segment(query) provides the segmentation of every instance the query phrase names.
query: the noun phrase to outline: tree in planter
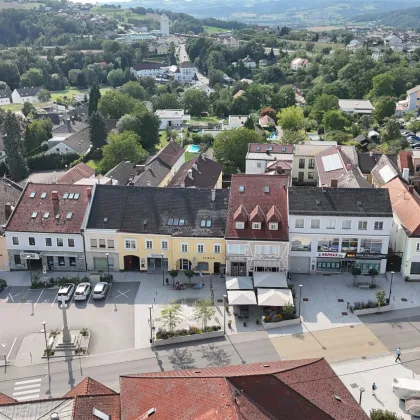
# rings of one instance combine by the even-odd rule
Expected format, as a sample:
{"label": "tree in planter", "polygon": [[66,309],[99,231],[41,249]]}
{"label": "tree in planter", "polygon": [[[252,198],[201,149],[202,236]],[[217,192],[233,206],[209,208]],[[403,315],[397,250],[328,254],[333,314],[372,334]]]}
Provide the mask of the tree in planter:
{"label": "tree in planter", "polygon": [[172,304],[167,305],[166,304],[162,310],[161,315],[162,316],[164,325],[168,327],[171,332],[172,332],[176,325],[180,323],[182,319],[182,310],[181,305],[174,302],[170,303]]}
{"label": "tree in planter", "polygon": [[191,279],[194,275],[194,271],[192,270],[185,270],[184,273],[187,278],[188,278],[189,285],[191,288]]}
{"label": "tree in planter", "polygon": [[375,283],[375,279],[378,274],[379,274],[377,270],[373,268],[371,269],[370,269],[368,273],[371,277],[372,279],[372,283],[370,284],[374,285]]}
{"label": "tree in planter", "polygon": [[386,294],[385,290],[378,290],[376,293],[377,302],[378,308],[382,306],[385,306],[386,302]]}
{"label": "tree in planter", "polygon": [[352,270],[353,279],[354,285],[355,286],[357,282],[357,278],[360,274],[361,276],[361,269],[357,267],[353,267]]}
{"label": "tree in planter", "polygon": [[215,313],[215,309],[213,306],[213,301],[209,298],[204,299],[198,299],[194,304],[194,316],[197,320],[202,322],[202,327],[204,331],[207,326],[207,321],[212,319]]}
{"label": "tree in planter", "polygon": [[374,409],[370,411],[370,419],[373,420],[403,420],[403,417],[399,416],[395,413],[387,410],[378,409]]}
{"label": "tree in planter", "polygon": [[284,317],[283,317],[285,320],[290,319],[292,318],[294,311],[294,306],[291,304],[293,303],[287,302],[283,307],[283,313]]}
{"label": "tree in planter", "polygon": [[170,269],[169,274],[172,279],[172,286],[174,286],[175,282],[175,278],[178,276],[179,272],[178,270],[171,270]]}

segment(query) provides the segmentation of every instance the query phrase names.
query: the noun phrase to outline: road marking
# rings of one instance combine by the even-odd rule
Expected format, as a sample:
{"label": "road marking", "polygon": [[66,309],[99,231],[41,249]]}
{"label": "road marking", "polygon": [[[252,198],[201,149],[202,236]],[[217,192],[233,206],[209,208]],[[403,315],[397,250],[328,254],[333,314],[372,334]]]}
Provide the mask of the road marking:
{"label": "road marking", "polygon": [[40,391],[38,387],[37,388],[37,389],[28,390],[24,391],[15,392],[13,393],[13,397],[21,395],[33,394],[34,393],[39,393],[39,391]]}
{"label": "road marking", "polygon": [[42,382],[42,376],[41,378],[31,379],[15,382],[12,396],[19,401],[29,400],[34,399],[38,399],[40,394]]}
{"label": "road marking", "polygon": [[36,306],[40,299],[43,293],[43,290],[41,290],[41,292],[37,300],[38,301],[36,301],[34,306],[36,307]]}
{"label": "road marking", "polygon": [[51,307],[53,307],[58,296],[58,290],[57,293],[54,299],[52,305],[51,303]]}
{"label": "road marking", "polygon": [[[33,383],[32,385],[16,386],[15,385],[14,390],[18,391],[28,389],[34,388],[35,385]],[[36,386],[38,386],[37,384]]]}
{"label": "road marking", "polygon": [[18,296],[19,295],[21,294],[19,293],[18,293],[14,295],[11,295],[9,292],[9,297],[12,301],[14,304],[14,297]]}
{"label": "road marking", "polygon": [[6,360],[8,360],[12,350],[16,342],[17,338],[16,336],[9,351],[7,355]]}
{"label": "road marking", "polygon": [[131,290],[130,289],[126,290],[128,291],[122,292],[121,291],[117,289],[117,292],[119,292],[119,295],[115,296],[115,299],[121,296],[123,296],[127,298],[128,298],[130,297],[125,294],[127,293]]}
{"label": "road marking", "polygon": [[107,303],[109,296],[110,296],[113,284],[112,282],[111,285],[108,291],[106,298],[105,303]]}
{"label": "road marking", "polygon": [[4,295],[2,294],[5,293],[10,286],[7,286],[0,294],[0,296]]}
{"label": "road marking", "polygon": [[89,303],[91,301],[93,294],[93,288],[91,288],[90,295],[87,303]]}
{"label": "road marking", "polygon": [[15,382],[15,386],[17,385],[21,385],[30,383],[41,382],[42,380],[42,378],[39,378],[30,380],[22,381]]}
{"label": "road marking", "polygon": [[28,293],[31,289],[28,289],[25,294],[21,300],[18,304],[17,307],[19,307],[22,302],[25,301],[25,298]]}
{"label": "road marking", "polygon": [[23,397],[20,397],[16,398],[19,402],[29,400],[35,400],[39,398],[40,394],[36,394],[38,395],[31,395]]}

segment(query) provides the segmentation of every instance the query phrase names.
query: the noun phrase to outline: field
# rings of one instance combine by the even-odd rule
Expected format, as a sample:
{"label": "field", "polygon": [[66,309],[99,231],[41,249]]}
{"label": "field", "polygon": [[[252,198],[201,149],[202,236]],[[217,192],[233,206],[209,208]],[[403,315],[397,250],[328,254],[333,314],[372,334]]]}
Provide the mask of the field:
{"label": "field", "polygon": [[341,26],[315,26],[306,28],[308,31],[317,32],[329,32],[329,31],[342,29],[345,27]]}
{"label": "field", "polygon": [[145,15],[141,15],[134,13],[130,10],[126,9],[118,9],[102,7],[96,7],[91,10],[97,13],[101,13],[106,14],[112,16],[118,16],[123,17],[124,21],[126,21],[130,18],[139,21],[154,20],[159,21],[161,16],[149,13]]}
{"label": "field", "polygon": [[[90,89],[79,89],[71,87],[71,88],[64,90],[51,92],[51,100],[55,101],[59,98],[66,96],[69,98],[73,95],[82,95],[86,93],[89,93]],[[99,92],[103,93],[106,91],[112,89],[110,88],[101,88]]]}
{"label": "field", "polygon": [[0,2],[0,10],[9,9],[32,9],[37,7],[41,4],[39,3],[26,3],[8,2]]}
{"label": "field", "polygon": [[[315,52],[319,52],[324,48],[330,48],[334,50],[336,49],[340,49],[344,48],[344,45],[339,43],[332,43],[314,42],[314,50]],[[300,44],[302,45],[302,49],[305,49],[306,41],[301,41],[285,40],[288,44],[292,46],[293,44],[296,45]]]}
{"label": "field", "polygon": [[192,117],[190,123],[193,124],[213,123],[217,123],[219,122],[221,118],[219,117],[214,116],[211,116],[207,117]]}
{"label": "field", "polygon": [[226,32],[226,29],[218,28],[219,27],[207,26],[203,26],[205,33],[209,34],[209,35],[220,32]]}

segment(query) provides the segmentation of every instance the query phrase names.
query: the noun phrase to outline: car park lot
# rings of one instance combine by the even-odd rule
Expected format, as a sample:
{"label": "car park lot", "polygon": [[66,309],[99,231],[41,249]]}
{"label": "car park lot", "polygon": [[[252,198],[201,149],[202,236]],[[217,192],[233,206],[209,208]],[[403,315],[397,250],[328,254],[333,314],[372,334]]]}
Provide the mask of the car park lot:
{"label": "car park lot", "polygon": [[[90,354],[97,354],[127,349],[134,348],[134,303],[140,282],[124,282],[122,283],[112,283],[104,299],[98,300],[92,299],[92,290],[85,301],[74,301],[74,293],[71,299],[67,304],[67,316],[70,329],[88,328],[92,333],[89,349]],[[47,331],[58,329],[62,329],[62,321],[61,304],[58,300],[58,288],[46,289],[33,289],[23,286],[10,286],[0,293],[0,342],[0,348],[9,360],[13,360],[24,337],[29,334],[42,331],[42,322],[46,321]]]}

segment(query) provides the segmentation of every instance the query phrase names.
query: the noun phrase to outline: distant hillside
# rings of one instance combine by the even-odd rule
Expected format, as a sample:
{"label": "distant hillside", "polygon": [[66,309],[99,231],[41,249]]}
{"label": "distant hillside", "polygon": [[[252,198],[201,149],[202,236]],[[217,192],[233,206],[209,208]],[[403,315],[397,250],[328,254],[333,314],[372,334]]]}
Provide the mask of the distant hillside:
{"label": "distant hillside", "polygon": [[411,8],[383,13],[377,13],[367,14],[356,16],[353,20],[357,22],[379,21],[384,25],[402,29],[407,29],[411,28],[413,29],[420,28],[420,6]]}

